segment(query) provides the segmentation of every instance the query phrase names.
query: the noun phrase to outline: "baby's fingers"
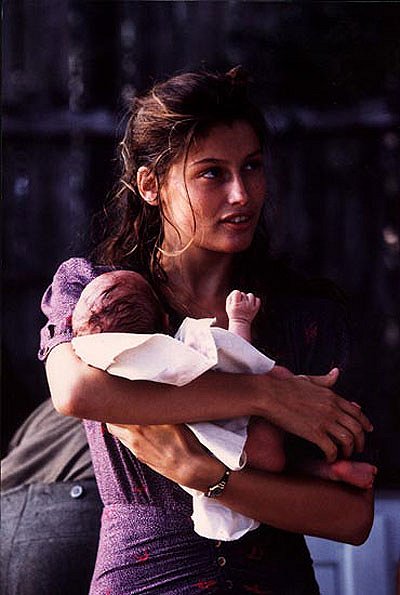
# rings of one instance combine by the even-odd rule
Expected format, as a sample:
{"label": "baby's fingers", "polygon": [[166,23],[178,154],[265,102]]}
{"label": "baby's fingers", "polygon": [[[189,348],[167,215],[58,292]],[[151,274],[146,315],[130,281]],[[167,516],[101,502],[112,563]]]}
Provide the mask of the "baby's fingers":
{"label": "baby's fingers", "polygon": [[244,295],[250,307],[256,310],[258,310],[261,304],[261,300],[252,293],[251,292]]}
{"label": "baby's fingers", "polygon": [[228,295],[227,299],[227,303],[237,303],[242,301],[242,292],[241,292],[238,290],[234,290]]}

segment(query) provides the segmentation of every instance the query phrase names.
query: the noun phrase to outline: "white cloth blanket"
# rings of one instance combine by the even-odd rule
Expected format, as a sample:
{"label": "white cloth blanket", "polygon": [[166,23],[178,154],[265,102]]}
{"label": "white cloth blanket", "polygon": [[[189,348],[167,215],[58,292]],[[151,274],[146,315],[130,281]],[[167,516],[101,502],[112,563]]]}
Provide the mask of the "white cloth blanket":
{"label": "white cloth blanket", "polygon": [[[270,372],[276,362],[262,354],[249,343],[231,332],[213,326],[215,319],[196,319],[185,318],[174,338],[161,334],[103,333],[73,338],[72,344],[77,355],[88,364],[106,371],[111,374],[133,380],[148,380],[182,387],[206,371],[212,369],[232,373],[264,374]],[[258,527],[259,522],[226,508],[216,499],[205,498],[204,493],[181,486],[193,496],[193,514],[194,528],[197,533],[207,538],[228,541],[237,539],[247,532]],[[242,469],[246,462],[244,447],[247,436],[248,416],[214,422],[203,422],[187,424],[202,444],[216,457],[232,470]]]}

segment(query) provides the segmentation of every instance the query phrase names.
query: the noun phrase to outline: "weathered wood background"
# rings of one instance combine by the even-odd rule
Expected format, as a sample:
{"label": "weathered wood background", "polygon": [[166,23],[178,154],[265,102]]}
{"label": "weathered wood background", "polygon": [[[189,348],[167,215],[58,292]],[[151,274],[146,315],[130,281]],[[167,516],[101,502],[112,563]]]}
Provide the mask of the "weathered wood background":
{"label": "weathered wood background", "polygon": [[340,284],[348,293],[361,366],[353,378],[352,397],[361,400],[377,428],[372,449],[381,468],[381,483],[388,486],[400,483],[400,379],[399,275],[400,163],[400,3],[185,2],[28,0],[4,1],[3,64],[3,222],[3,446],[18,423],[47,395],[42,366],[36,360],[39,327],[44,323],[39,308],[40,298],[58,264],[66,257],[82,253],[87,245],[89,222],[111,188],[115,174],[114,149],[122,129],[125,100],[161,77],[202,65],[223,70],[241,63],[254,75],[256,95],[274,131],[272,153],[271,208],[276,247],[290,254],[296,267],[311,276],[327,276]]}

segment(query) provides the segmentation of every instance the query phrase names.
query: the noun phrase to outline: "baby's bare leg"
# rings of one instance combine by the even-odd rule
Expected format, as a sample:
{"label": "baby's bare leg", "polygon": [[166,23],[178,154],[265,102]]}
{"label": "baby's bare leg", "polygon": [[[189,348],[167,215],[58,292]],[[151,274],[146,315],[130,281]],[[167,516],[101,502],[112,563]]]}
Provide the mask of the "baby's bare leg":
{"label": "baby's bare leg", "polygon": [[[262,418],[252,417],[249,423],[247,440],[244,447],[247,457],[247,463],[251,467],[272,472],[282,472],[286,461],[283,446],[283,432]],[[246,293],[234,290],[229,295],[226,301],[226,310],[229,322],[228,330],[236,334],[251,343],[251,325],[260,307],[260,300],[251,293]],[[285,378],[292,375],[286,368],[275,366],[270,374],[278,378]]]}
{"label": "baby's bare leg", "polygon": [[[249,423],[247,440],[244,449],[247,455],[247,463],[250,467],[271,472],[282,472],[286,464],[286,460],[283,442],[284,432],[262,418],[252,417]],[[300,462],[295,467],[314,476],[329,480],[347,483],[362,489],[372,488],[377,472],[377,467],[367,463],[344,460],[339,460],[331,465],[325,461],[308,459]]]}
{"label": "baby's bare leg", "polygon": [[[286,458],[284,448],[284,432],[279,428],[262,418],[251,417],[248,428],[248,437],[244,449],[246,453],[249,466],[262,470],[273,472],[282,472],[286,464]],[[282,380],[289,377],[293,376],[293,373],[283,366],[275,366],[269,374],[274,377]]]}
{"label": "baby's bare leg", "polygon": [[251,293],[246,293],[235,290],[228,295],[226,302],[226,310],[229,322],[228,330],[236,334],[251,343],[251,324],[257,313],[260,307],[261,301]]}
{"label": "baby's bare leg", "polygon": [[282,472],[286,464],[286,460],[283,443],[284,432],[264,419],[257,417],[252,417],[249,423],[247,440],[244,447],[247,457],[247,463],[250,467],[265,471],[276,472]]}

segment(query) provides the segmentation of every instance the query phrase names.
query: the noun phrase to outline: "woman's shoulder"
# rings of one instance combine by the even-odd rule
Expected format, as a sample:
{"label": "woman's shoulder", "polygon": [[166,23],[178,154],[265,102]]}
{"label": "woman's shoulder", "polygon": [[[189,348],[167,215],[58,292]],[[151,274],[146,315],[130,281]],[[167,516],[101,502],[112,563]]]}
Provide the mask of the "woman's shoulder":
{"label": "woman's shoulder", "polygon": [[98,265],[86,258],[73,257],[63,262],[58,266],[51,283],[47,288],[42,298],[41,307],[43,313],[47,319],[47,324],[41,329],[41,344],[39,352],[39,359],[43,360],[51,349],[61,342],[71,341],[73,335],[72,330],[72,313],[85,286],[98,276],[113,269],[113,267],[102,265]]}
{"label": "woman's shoulder", "polygon": [[81,257],[72,257],[62,262],[57,268],[53,278],[53,283],[56,282],[62,283],[81,282],[85,285],[96,277],[105,272],[113,270],[113,267],[109,266],[96,264],[87,258]]}

